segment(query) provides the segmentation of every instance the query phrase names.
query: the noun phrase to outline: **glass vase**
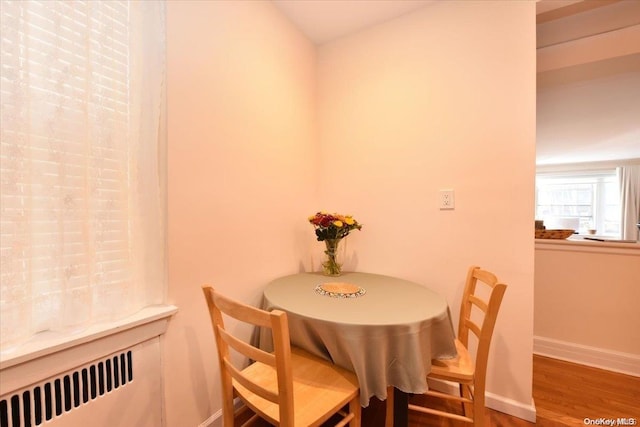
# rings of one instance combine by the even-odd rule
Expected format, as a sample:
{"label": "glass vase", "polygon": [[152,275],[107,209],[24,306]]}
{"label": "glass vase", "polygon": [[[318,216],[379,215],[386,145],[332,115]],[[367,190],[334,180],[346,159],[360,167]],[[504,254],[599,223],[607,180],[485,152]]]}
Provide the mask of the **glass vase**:
{"label": "glass vase", "polygon": [[322,264],[323,270],[324,275],[329,276],[341,276],[341,269],[342,265],[337,262],[337,256],[338,246],[341,240],[342,239],[325,239],[326,251],[325,249],[326,259]]}

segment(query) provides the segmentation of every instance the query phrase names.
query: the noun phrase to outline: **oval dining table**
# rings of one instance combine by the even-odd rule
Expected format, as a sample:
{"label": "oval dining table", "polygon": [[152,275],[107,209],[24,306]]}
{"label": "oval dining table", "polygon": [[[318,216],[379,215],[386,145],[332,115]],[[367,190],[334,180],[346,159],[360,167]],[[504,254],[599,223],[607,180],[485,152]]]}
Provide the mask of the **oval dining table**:
{"label": "oval dining table", "polygon": [[[390,276],[360,272],[348,272],[336,277],[328,277],[318,273],[300,273],[278,278],[269,283],[264,290],[263,309],[279,309],[288,312],[291,343],[355,373],[359,381],[362,407],[367,407],[372,396],[384,401],[387,397],[387,387],[392,386],[397,390],[395,396],[394,425],[406,426],[408,422],[406,403],[408,394],[427,391],[427,378],[433,358],[455,358],[455,335],[447,302],[441,295],[418,283]],[[261,347],[269,350],[270,338],[262,330],[260,338]]]}

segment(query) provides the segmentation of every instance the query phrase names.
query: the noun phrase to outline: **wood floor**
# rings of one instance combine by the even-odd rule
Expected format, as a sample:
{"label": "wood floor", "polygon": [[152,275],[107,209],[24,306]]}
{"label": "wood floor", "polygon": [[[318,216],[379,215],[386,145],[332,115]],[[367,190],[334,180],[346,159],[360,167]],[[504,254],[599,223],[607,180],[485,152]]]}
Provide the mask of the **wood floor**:
{"label": "wood floor", "polygon": [[614,373],[600,369],[575,364],[534,355],[533,372],[533,395],[536,406],[538,420],[545,420],[543,426],[584,426],[584,419],[613,418],[634,418],[636,425],[640,425],[640,377]]}
{"label": "wood floor", "polygon": [[[640,426],[640,378],[535,355],[533,361],[533,394],[537,415],[537,422],[533,423],[490,409],[486,409],[489,427],[528,427],[532,426],[545,427],[584,426],[585,418],[595,419],[604,418],[633,418],[636,425]],[[409,427],[469,427],[466,423],[449,420],[418,413],[409,412]],[[385,403],[373,398],[369,407],[363,410],[362,427],[380,427],[384,426]],[[424,401],[424,396],[413,396],[411,401]],[[435,402],[425,402],[437,407]],[[261,427],[269,424],[255,423]]]}
{"label": "wood floor", "polygon": [[[501,427],[539,426],[544,427],[567,426],[585,426],[584,419],[615,418],[634,418],[636,423],[640,426],[640,378],[621,374],[535,355],[533,361],[533,394],[538,421],[534,424],[490,409],[486,410],[490,426]],[[449,427],[468,426],[468,424],[437,419],[410,412],[410,427]]]}

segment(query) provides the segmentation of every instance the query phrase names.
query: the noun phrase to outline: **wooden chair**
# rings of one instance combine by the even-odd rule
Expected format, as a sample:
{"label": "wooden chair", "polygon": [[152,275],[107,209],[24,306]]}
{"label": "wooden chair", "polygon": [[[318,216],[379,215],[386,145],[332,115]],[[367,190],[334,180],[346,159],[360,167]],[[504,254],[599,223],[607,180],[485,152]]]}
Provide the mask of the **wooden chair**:
{"label": "wooden chair", "polygon": [[[467,422],[479,427],[485,426],[485,390],[487,363],[490,344],[497,316],[506,287],[493,273],[472,265],[468,271],[462,299],[457,339],[455,341],[458,356],[453,359],[432,359],[431,372],[427,375],[427,380],[444,380],[459,384],[459,394],[455,395],[429,390],[424,394],[446,401],[461,402],[463,415],[409,403],[408,408],[412,410]],[[470,331],[474,334],[476,343],[475,359],[469,350]],[[387,427],[392,419],[393,399],[387,399]],[[478,283],[486,285],[484,298],[479,295]],[[388,394],[393,396],[393,388],[390,388]]]}
{"label": "wooden chair", "polygon": [[[346,426],[359,427],[361,422],[361,411],[358,381],[354,374],[298,348],[291,347],[286,313],[278,310],[269,312],[234,301],[222,295],[206,284],[202,287],[208,306],[216,340],[220,367],[223,404],[223,426],[233,427],[237,414],[247,407],[255,413],[245,425],[261,418],[276,426],[288,427],[301,426],[319,426],[337,414],[341,415],[341,421],[335,426]],[[222,314],[239,321],[259,327],[270,328],[273,336],[274,352],[268,353],[232,335],[225,326]],[[235,412],[233,399],[238,396],[246,406]],[[236,366],[238,359],[255,361],[243,369]],[[348,414],[341,410],[348,405]]]}

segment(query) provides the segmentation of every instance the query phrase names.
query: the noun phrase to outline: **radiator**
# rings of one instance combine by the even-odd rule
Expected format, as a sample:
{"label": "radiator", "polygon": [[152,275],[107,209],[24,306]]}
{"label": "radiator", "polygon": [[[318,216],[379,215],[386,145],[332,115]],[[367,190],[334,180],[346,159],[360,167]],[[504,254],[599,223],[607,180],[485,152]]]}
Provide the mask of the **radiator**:
{"label": "radiator", "polygon": [[40,383],[16,393],[7,398],[0,400],[0,427],[15,427],[38,426],[83,405],[86,405],[107,394],[115,391],[132,383],[133,377],[132,350],[110,356],[102,360],[76,369]]}
{"label": "radiator", "polygon": [[41,335],[30,344],[26,345],[10,354],[0,354],[0,427],[27,427],[45,425],[55,427],[162,427],[164,423],[161,353],[161,339],[168,325],[169,318],[177,311],[177,307],[163,305],[146,308],[128,318],[109,323],[97,324],[71,335]]}
{"label": "radiator", "polygon": [[156,427],[162,425],[159,339],[155,338],[118,352],[108,354],[102,357],[47,377],[6,394],[0,397],[0,427],[26,427],[46,425],[57,426],[125,427],[132,426],[143,426]]}

